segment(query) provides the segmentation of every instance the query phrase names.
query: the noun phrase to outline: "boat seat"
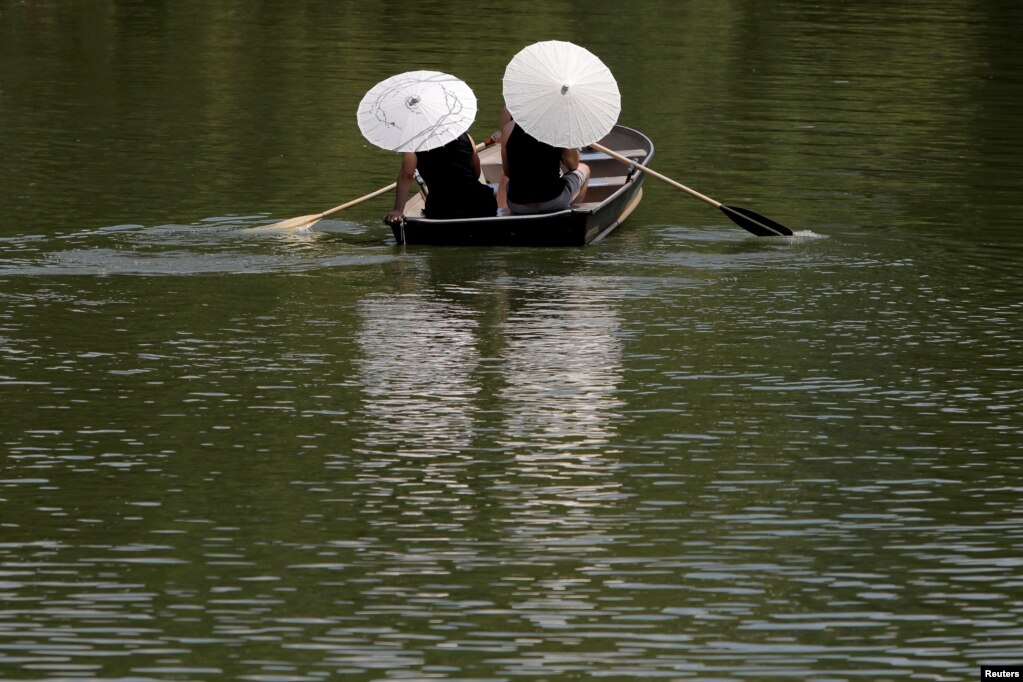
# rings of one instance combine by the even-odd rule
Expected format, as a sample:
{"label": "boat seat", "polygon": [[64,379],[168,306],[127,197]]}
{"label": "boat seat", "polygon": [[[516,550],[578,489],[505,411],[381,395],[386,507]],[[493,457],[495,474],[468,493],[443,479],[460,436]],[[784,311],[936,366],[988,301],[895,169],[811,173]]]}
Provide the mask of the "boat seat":
{"label": "boat seat", "polygon": [[620,176],[591,177],[588,184],[589,187],[611,187],[622,186],[627,182],[628,176],[624,175]]}
{"label": "boat seat", "polygon": [[[624,175],[618,176],[607,176],[591,177],[587,187],[619,187],[625,185],[628,180],[628,176]],[[485,183],[496,192],[498,188],[498,182]]]}
{"label": "boat seat", "polygon": [[[580,153],[580,161],[587,163],[591,163],[595,161],[606,160],[613,158],[604,153],[594,150],[584,151]],[[643,149],[627,149],[623,150],[613,150],[621,155],[636,160],[644,158],[647,154],[647,150]]]}
{"label": "boat seat", "polygon": [[[613,158],[602,152],[594,150],[580,152],[580,161],[587,163],[591,163],[596,161],[609,160]],[[621,150],[615,150],[620,154],[631,159],[636,160],[644,158],[648,153],[646,149],[625,149]],[[502,163],[498,160],[493,162],[486,162],[482,164],[482,168],[489,167],[500,168]]]}

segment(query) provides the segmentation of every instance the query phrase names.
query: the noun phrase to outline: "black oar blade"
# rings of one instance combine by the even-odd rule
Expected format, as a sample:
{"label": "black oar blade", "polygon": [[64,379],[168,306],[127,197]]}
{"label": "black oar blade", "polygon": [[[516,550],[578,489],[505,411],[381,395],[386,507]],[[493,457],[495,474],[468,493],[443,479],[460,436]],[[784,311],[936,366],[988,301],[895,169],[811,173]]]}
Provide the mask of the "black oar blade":
{"label": "black oar blade", "polygon": [[745,208],[720,205],[720,210],[738,225],[757,236],[791,236],[793,233],[791,229],[753,211]]}

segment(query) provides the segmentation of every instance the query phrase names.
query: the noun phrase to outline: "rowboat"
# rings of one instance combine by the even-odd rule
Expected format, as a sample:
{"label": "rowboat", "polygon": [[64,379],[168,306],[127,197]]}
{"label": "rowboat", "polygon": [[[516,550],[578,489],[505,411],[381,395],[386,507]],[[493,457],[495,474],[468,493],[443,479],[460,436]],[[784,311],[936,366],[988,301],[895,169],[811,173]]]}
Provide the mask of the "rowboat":
{"label": "rowboat", "polygon": [[[536,215],[516,215],[461,219],[431,219],[424,217],[425,191],[409,199],[404,210],[404,221],[391,227],[397,244],[546,246],[582,246],[600,241],[621,224],[641,201],[644,174],[603,152],[590,148],[583,148],[580,159],[590,167],[591,175],[585,202],[559,212]],[[647,165],[654,154],[654,144],[647,136],[633,129],[617,125],[598,143],[635,163]],[[501,151],[499,145],[492,145],[479,152],[482,180],[496,187],[502,175]]]}

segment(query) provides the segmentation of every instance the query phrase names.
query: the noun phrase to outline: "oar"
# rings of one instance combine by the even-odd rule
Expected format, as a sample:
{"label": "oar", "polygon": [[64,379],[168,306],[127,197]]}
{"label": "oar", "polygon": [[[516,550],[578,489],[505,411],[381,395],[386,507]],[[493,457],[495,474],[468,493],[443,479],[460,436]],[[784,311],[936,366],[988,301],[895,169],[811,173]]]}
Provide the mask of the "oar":
{"label": "oar", "polygon": [[[320,213],[296,217],[276,223],[250,229],[261,230],[275,230],[304,229],[310,227],[323,218],[396,189],[397,182],[392,183],[373,192]],[[480,151],[488,145],[485,141],[475,145],[476,152]]]}
{"label": "oar", "polygon": [[253,228],[260,230],[277,230],[302,229],[310,227],[323,218],[396,189],[396,181],[373,192],[320,213],[297,217],[269,225]]}
{"label": "oar", "polygon": [[634,165],[642,171],[699,199],[719,209],[736,224],[757,236],[789,236],[793,234],[791,229],[751,210],[739,207],[727,206],[674,180],[597,143],[593,143],[589,146],[627,165]]}

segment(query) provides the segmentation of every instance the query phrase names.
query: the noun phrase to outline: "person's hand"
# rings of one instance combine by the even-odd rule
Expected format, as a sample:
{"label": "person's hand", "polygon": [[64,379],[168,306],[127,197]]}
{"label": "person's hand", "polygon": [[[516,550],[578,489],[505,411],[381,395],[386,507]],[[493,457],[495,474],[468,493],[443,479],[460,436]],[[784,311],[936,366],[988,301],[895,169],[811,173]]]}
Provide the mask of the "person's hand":
{"label": "person's hand", "polygon": [[403,222],[404,216],[402,211],[394,210],[385,215],[383,222],[393,227]]}
{"label": "person's hand", "polygon": [[484,142],[487,146],[500,142],[502,135],[502,130],[495,130]]}

